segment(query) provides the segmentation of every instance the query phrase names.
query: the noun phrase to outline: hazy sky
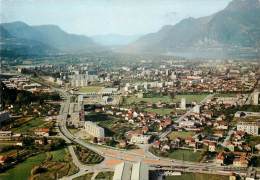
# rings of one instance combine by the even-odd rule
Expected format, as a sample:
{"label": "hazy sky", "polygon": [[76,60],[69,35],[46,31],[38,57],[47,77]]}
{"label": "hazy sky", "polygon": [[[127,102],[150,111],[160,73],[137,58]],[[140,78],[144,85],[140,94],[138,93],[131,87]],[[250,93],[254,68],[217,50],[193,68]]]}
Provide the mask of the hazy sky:
{"label": "hazy sky", "polygon": [[159,30],[163,25],[170,24],[174,24],[187,17],[199,17],[212,14],[224,8],[231,0],[0,0],[0,8],[1,22],[23,21],[31,25],[52,24],[58,25],[63,29],[68,32],[87,35],[107,34],[111,33],[124,34],[143,34]]}

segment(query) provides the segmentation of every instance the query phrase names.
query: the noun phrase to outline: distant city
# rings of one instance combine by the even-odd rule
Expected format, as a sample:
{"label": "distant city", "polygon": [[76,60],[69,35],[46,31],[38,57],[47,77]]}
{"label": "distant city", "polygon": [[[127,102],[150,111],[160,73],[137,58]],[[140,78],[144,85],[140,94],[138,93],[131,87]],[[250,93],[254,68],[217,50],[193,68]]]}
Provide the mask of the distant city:
{"label": "distant city", "polygon": [[0,180],[22,179],[39,180],[43,179],[82,180],[182,180],[247,180],[260,179],[260,47],[260,0],[232,0],[225,9],[206,17],[185,19],[174,25],[165,26],[159,31],[152,34],[127,36],[119,35],[99,35],[90,37],[68,33],[55,25],[34,26],[18,21],[0,24],[1,35],[0,92]]}

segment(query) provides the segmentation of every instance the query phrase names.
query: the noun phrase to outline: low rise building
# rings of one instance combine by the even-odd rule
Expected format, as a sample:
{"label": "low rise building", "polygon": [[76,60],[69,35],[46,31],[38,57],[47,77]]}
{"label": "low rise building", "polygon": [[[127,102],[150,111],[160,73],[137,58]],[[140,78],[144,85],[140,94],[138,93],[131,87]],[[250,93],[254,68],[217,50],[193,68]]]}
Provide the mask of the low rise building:
{"label": "low rise building", "polygon": [[91,135],[98,138],[103,138],[105,137],[104,128],[100,127],[96,124],[90,121],[86,121],[84,127],[86,132]]}
{"label": "low rise building", "polygon": [[34,131],[35,135],[40,136],[48,137],[49,136],[49,132],[50,132],[49,128],[39,128]]}
{"label": "low rise building", "polygon": [[12,131],[0,131],[0,140],[11,140],[12,138]]}
{"label": "low rise building", "polygon": [[132,136],[130,141],[132,142],[130,143],[139,144],[148,144],[151,136],[149,135],[136,134]]}

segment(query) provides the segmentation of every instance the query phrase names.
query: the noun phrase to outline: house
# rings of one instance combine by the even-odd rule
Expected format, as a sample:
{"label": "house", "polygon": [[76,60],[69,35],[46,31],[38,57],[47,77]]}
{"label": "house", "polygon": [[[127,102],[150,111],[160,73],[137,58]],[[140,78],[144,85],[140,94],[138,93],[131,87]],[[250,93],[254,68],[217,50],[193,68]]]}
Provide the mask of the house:
{"label": "house", "polygon": [[208,148],[209,151],[212,152],[216,152],[216,143],[212,142],[210,142]]}
{"label": "house", "polygon": [[233,161],[233,165],[236,167],[248,167],[249,161],[248,161],[246,153],[244,153],[239,157],[235,157],[235,159]]}
{"label": "house", "polygon": [[49,132],[50,132],[49,128],[39,128],[35,130],[34,133],[38,136],[43,136],[48,137],[49,136]]}
{"label": "house", "polygon": [[125,148],[127,145],[127,141],[125,140],[120,140],[119,143],[119,147],[121,148]]}
{"label": "house", "polygon": [[191,147],[196,148],[197,143],[196,143],[194,139],[193,139],[188,143],[189,147]]}
{"label": "house", "polygon": [[135,134],[131,137],[131,138],[130,142],[136,144],[148,144],[149,141],[151,136],[149,135]]}
{"label": "house", "polygon": [[224,152],[220,152],[217,156],[216,159],[216,163],[218,164],[222,164],[220,165],[224,164],[225,157],[225,153]]}
{"label": "house", "polygon": [[226,122],[224,121],[218,121],[214,123],[214,126],[217,128],[215,129],[227,130],[228,128],[228,126]]}
{"label": "house", "polygon": [[170,146],[166,144],[162,146],[161,150],[165,152],[170,150]]}
{"label": "house", "polygon": [[159,149],[161,144],[162,143],[158,140],[153,143],[153,147]]}
{"label": "house", "polygon": [[224,136],[225,131],[221,130],[217,130],[215,131],[214,131],[213,135],[221,138]]}
{"label": "house", "polygon": [[1,154],[0,159],[0,164],[4,165],[5,161],[6,163],[7,157],[6,156],[2,156]]}

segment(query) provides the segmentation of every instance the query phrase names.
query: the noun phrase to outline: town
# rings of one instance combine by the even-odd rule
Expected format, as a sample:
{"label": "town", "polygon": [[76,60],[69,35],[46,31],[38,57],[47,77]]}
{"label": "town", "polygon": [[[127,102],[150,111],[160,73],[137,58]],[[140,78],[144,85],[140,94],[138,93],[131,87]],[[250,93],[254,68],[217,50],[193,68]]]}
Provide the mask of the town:
{"label": "town", "polygon": [[[12,173],[24,163],[36,162],[32,165],[26,165],[29,171],[22,176],[37,179],[48,177],[55,179],[78,179],[91,178],[101,179],[105,177],[116,180],[125,177],[135,180],[155,179],[159,176],[167,178],[184,175],[189,176],[200,176],[206,179],[210,176],[225,179],[240,179],[247,178],[256,179],[260,177],[260,131],[260,107],[259,103],[260,89],[260,61],[234,60],[225,60],[213,61],[180,59],[176,57],[159,57],[160,61],[147,58],[135,58],[136,63],[129,63],[122,61],[113,62],[101,56],[98,64],[93,62],[88,56],[86,62],[53,64],[39,61],[33,64],[28,60],[14,65],[7,62],[2,63],[1,81],[0,144],[0,172],[10,172],[7,178],[12,179],[16,175]],[[77,61],[81,61],[83,57],[79,57]]]}

